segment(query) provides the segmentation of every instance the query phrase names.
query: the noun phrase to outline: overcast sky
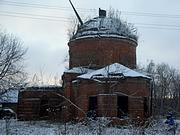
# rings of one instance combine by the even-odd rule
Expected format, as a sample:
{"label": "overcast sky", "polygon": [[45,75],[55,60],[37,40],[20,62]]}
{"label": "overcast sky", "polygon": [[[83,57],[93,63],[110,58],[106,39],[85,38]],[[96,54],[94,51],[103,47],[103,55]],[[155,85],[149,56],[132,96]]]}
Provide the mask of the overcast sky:
{"label": "overcast sky", "polygon": [[[30,81],[34,74],[40,75],[40,71],[43,74],[44,82],[53,82],[54,77],[60,78],[64,70],[64,60],[68,52],[68,47],[67,45],[68,41],[67,30],[73,17],[75,16],[68,0],[53,0],[49,1],[41,0],[0,0],[0,27],[7,30],[9,33],[13,33],[20,38],[28,49],[26,56],[26,69],[29,74]],[[89,0],[72,0],[80,15],[83,20],[89,17],[96,17],[98,14],[98,8],[106,9],[107,10],[111,7],[120,11],[122,19],[131,23],[134,23],[138,30],[139,40],[137,50],[137,63],[142,65],[147,63],[151,59],[158,63],[164,62],[176,68],[180,69],[180,7],[180,0],[153,0],[149,1],[145,0],[95,0],[97,1]]]}

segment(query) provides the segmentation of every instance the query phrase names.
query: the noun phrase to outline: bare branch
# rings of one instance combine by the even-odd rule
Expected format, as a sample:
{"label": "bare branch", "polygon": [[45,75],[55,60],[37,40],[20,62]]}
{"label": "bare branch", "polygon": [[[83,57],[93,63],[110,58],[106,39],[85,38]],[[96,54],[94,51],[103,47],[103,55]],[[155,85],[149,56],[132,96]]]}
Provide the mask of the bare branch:
{"label": "bare branch", "polygon": [[11,34],[5,33],[7,32],[0,31],[0,95],[2,91],[9,88],[10,87],[14,87],[20,85],[25,79],[26,74],[24,71],[24,66],[23,64],[24,56],[27,51],[22,45],[22,42],[16,37]]}

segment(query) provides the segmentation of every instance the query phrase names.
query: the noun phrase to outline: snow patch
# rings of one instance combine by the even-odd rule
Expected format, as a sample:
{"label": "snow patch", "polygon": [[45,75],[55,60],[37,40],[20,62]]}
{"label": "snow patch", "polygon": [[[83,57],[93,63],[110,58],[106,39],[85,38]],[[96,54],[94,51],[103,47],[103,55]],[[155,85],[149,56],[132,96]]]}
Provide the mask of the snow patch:
{"label": "snow patch", "polygon": [[94,71],[94,70],[82,67],[75,67],[69,70],[66,70],[65,73],[75,73],[80,74],[89,73],[93,71]]}
{"label": "snow patch", "polygon": [[[11,119],[7,122],[4,120],[0,120],[0,134],[3,135],[7,134],[7,132],[11,135],[65,135],[63,134],[70,135],[97,135],[101,134],[106,135],[131,135],[136,134],[138,135],[144,133],[144,135],[162,135],[173,134],[173,133],[170,129],[171,127],[166,126],[162,120],[154,122],[149,127],[145,128],[139,127],[135,127],[131,125],[115,127],[107,127],[106,124],[107,122],[103,120],[99,121],[89,121],[89,125],[85,125],[82,123],[74,123],[76,124],[70,123],[54,123],[46,121],[23,121],[11,120]],[[177,126],[176,130],[175,135],[179,135],[180,133],[180,120],[176,120]]]}
{"label": "snow patch", "polygon": [[18,96],[19,90],[8,90],[7,92],[0,96],[0,103],[17,103],[18,101]]}
{"label": "snow patch", "polygon": [[140,77],[150,79],[150,77],[144,75],[133,70],[118,63],[114,63],[114,64],[109,65],[101,69],[93,71],[93,72],[88,73],[78,76],[78,78],[86,79],[90,79],[105,78],[115,78],[130,77]]}
{"label": "snow patch", "polygon": [[131,24],[124,22],[117,18],[105,17],[106,18],[100,17],[96,17],[86,22],[81,26],[78,29],[76,33],[72,38],[73,39],[86,38],[92,35],[98,37],[96,36],[104,37],[102,36],[109,37],[113,37],[120,38],[125,37],[123,38],[133,39],[136,43],[137,39],[137,34],[135,29]]}

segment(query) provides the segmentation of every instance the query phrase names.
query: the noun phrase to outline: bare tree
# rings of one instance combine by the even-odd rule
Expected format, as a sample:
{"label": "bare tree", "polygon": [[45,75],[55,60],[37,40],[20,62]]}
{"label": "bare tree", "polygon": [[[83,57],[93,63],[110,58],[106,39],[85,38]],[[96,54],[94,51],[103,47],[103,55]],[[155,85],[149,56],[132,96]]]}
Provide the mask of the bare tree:
{"label": "bare tree", "polygon": [[23,63],[25,52],[26,54],[27,49],[26,49],[22,46],[22,42],[16,37],[11,34],[8,34],[8,33],[1,30],[0,31],[0,95],[7,91],[8,89],[13,87],[22,85],[22,82],[23,84],[26,77],[26,75],[24,71],[24,63]]}
{"label": "bare tree", "polygon": [[180,111],[180,72],[176,70],[174,70],[174,74],[175,73],[172,79],[172,86],[171,84],[172,90],[171,88],[173,97],[173,103],[172,108],[173,106],[175,111],[176,109],[176,113],[177,111],[179,115]]}
{"label": "bare tree", "polygon": [[155,116],[158,115],[163,115],[167,113],[169,111],[173,112],[179,115],[180,105],[180,82],[180,74],[178,70],[174,68],[169,66],[170,65],[163,63],[159,64],[155,64],[153,61],[149,61],[151,62],[145,67],[142,70],[152,77],[153,82],[152,93],[153,109],[153,113]]}
{"label": "bare tree", "polygon": [[158,94],[160,109],[160,114],[161,114],[165,113],[163,112],[165,109],[165,103],[170,96],[169,93],[170,95],[170,88],[172,80],[172,76],[170,67],[169,66],[169,65],[163,63],[158,65],[157,65],[156,69],[156,73],[159,75],[157,81],[156,85],[157,85],[158,90]]}

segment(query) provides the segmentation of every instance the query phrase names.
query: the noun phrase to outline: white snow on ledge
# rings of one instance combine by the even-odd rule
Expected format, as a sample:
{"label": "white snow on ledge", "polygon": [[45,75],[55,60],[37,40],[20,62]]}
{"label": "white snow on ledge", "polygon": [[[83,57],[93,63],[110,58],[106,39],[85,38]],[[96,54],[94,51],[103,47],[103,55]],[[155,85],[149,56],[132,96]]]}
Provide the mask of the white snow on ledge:
{"label": "white snow on ledge", "polygon": [[94,70],[82,67],[75,67],[71,69],[65,71],[65,73],[72,73],[83,74],[93,72]]}
{"label": "white snow on ledge", "polygon": [[84,35],[70,40],[73,41],[80,39],[91,38],[113,38],[126,39],[130,40],[136,43],[138,42],[134,39],[129,37],[127,37],[114,34],[93,34],[89,35]]}
{"label": "white snow on ledge", "polygon": [[133,70],[118,63],[113,63],[115,64],[112,64],[98,70],[96,70],[92,72],[88,73],[78,76],[78,78],[85,79],[89,79],[104,78],[113,78],[128,77],[140,77],[150,79],[150,77],[144,75]]}

